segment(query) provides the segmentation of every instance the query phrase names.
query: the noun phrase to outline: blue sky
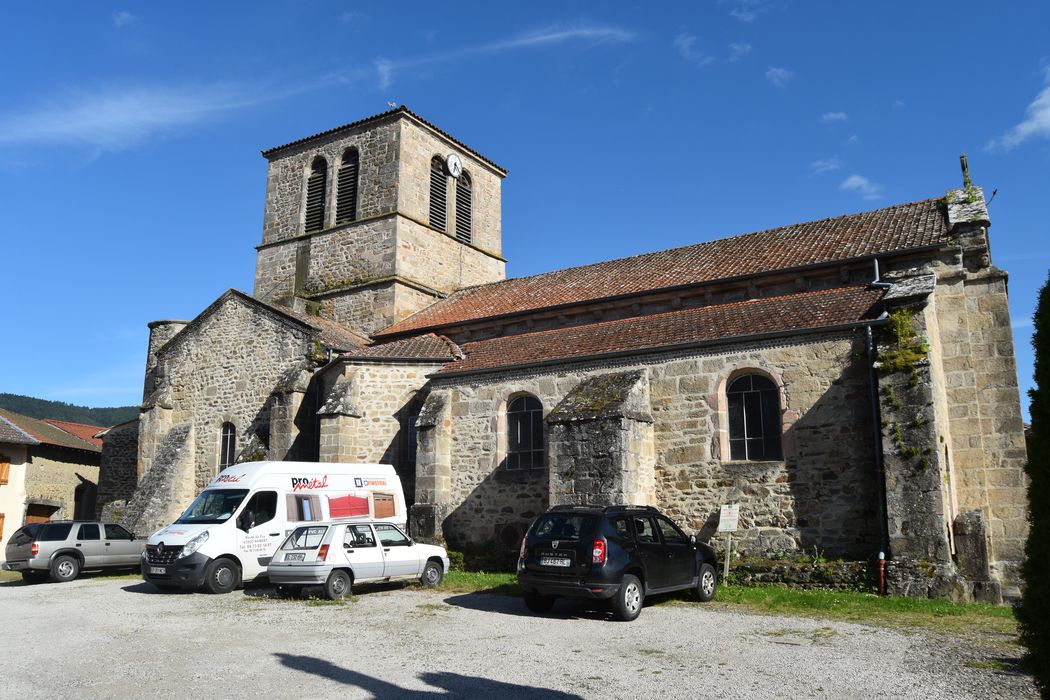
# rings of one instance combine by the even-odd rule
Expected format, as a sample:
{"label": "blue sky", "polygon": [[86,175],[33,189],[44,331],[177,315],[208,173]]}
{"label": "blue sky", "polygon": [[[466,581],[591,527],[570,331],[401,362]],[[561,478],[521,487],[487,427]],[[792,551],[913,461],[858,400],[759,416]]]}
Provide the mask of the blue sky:
{"label": "blue sky", "polygon": [[999,193],[991,204],[993,261],[1010,272],[1010,294],[1022,389],[1031,386],[1031,313],[1050,264],[1046,202],[1050,181],[1050,3],[907,2],[865,3],[722,0],[682,3],[363,3],[302,1],[237,3],[20,3],[5,8],[4,42],[0,42],[0,182],[5,340],[0,345],[0,390],[98,407],[140,403],[148,321],[192,318],[230,286],[251,292],[255,250],[261,236],[266,164],[258,151],[404,104],[510,170],[504,183],[503,230],[509,276],[518,276],[936,196],[961,183],[957,156],[966,151],[975,182]]}

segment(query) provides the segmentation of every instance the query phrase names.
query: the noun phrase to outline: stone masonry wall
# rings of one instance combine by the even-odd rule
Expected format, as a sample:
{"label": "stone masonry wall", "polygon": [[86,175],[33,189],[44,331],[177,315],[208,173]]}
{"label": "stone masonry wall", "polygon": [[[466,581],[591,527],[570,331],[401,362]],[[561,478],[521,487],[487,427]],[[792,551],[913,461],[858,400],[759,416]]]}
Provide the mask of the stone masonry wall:
{"label": "stone masonry wall", "polygon": [[[456,509],[445,524],[448,541],[483,542],[507,525],[521,528],[549,502],[546,470],[520,474],[501,470],[500,413],[508,398],[523,391],[539,398],[547,414],[584,378],[612,370],[648,368],[655,444],[656,505],[704,539],[713,538],[720,504],[732,501],[741,503],[741,530],[733,538],[745,554],[819,549],[825,556],[867,558],[878,548],[877,494],[868,379],[863,343],[858,334],[842,334],[659,356],[629,362],[560,366],[556,368],[434,380],[434,391],[448,389],[451,427],[451,505]],[[728,377],[752,368],[769,373],[783,386],[784,460],[773,462],[723,461],[717,434],[726,417],[720,415],[718,395]]]}
{"label": "stone masonry wall", "polygon": [[300,365],[310,349],[310,331],[285,324],[268,311],[231,296],[209,315],[200,317],[184,334],[166,346],[160,358],[166,367],[167,387],[171,403],[170,424],[191,424],[195,434],[195,477],[197,490],[203,488],[218,471],[221,424],[232,422],[237,432],[236,452],[240,452],[249,436],[258,432],[269,432],[269,397],[283,374]]}
{"label": "stone masonry wall", "polygon": [[37,501],[60,504],[60,510],[53,515],[51,519],[73,519],[75,514],[75,489],[83,484],[94,490],[98,484],[99,474],[99,454],[51,447],[46,445],[39,445],[30,449],[25,474],[25,487],[27,502]]}
{"label": "stone masonry wall", "polygon": [[137,461],[137,452],[139,429],[138,419],[111,428],[104,436],[96,502],[96,514],[102,518],[104,513],[112,514],[114,508],[120,509],[133,495],[138,482]]}
{"label": "stone masonry wall", "polygon": [[449,293],[461,288],[503,280],[505,276],[505,262],[461,243],[452,237],[407,219],[401,217],[398,221],[397,234],[398,251],[397,270],[400,276],[419,282],[440,292]]}

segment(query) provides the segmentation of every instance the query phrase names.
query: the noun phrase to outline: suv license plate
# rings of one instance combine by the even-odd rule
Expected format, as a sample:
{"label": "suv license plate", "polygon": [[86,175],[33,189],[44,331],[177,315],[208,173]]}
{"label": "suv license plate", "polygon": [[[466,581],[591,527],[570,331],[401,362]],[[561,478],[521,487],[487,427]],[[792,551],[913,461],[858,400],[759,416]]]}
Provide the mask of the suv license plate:
{"label": "suv license plate", "polygon": [[284,561],[304,561],[305,557],[305,553],[300,552],[298,553],[292,552],[294,553],[287,553],[284,558]]}
{"label": "suv license plate", "polygon": [[540,566],[566,567],[570,567],[570,559],[566,558],[540,557]]}
{"label": "suv license plate", "polygon": [[155,567],[151,566],[149,569],[149,574],[162,575],[166,575],[167,572],[165,567]]}

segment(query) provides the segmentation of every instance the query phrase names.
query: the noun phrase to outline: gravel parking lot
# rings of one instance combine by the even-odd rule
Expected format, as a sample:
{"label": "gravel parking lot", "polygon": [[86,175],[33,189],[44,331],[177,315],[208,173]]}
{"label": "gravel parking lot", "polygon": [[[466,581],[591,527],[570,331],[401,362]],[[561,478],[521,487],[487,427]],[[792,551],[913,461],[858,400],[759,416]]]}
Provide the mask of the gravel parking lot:
{"label": "gravel parking lot", "polygon": [[647,607],[635,623],[615,623],[604,611],[561,600],[549,616],[528,615],[520,599],[498,595],[445,593],[412,588],[364,588],[353,601],[340,605],[275,598],[269,588],[257,587],[225,596],[157,593],[151,585],[133,579],[83,578],[68,584],[23,585],[19,582],[0,582],[3,664],[2,697],[289,697],[414,698],[495,696],[535,698],[687,698],[710,697],[783,698],[1038,698],[1030,678],[1013,671],[974,667],[967,641],[817,620],[741,614],[715,605],[664,605]]}

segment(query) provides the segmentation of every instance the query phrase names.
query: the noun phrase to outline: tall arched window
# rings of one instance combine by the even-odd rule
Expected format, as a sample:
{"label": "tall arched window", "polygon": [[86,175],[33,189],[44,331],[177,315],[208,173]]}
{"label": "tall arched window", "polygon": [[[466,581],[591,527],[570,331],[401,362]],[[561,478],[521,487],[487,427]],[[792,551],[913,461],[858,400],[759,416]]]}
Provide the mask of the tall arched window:
{"label": "tall arched window", "polygon": [[738,378],[729,384],[726,391],[728,414],[730,456],[731,460],[778,460],[782,458],[781,439],[781,418],[779,392],[773,381],[762,375],[750,374]]}
{"label": "tall arched window", "polygon": [[357,217],[357,207],[359,164],[359,155],[356,149],[348,149],[343,155],[338,173],[337,186],[336,220],[337,224],[355,221]]}
{"label": "tall arched window", "polygon": [[305,222],[304,231],[309,232],[319,231],[323,229],[325,221],[325,198],[327,167],[326,161],[319,156],[313,162],[307,181],[307,188],[305,208]]}
{"label": "tall arched window", "polygon": [[219,460],[219,470],[223,469],[234,464],[235,459],[236,437],[236,427],[231,423],[227,422],[222,424],[221,431],[220,453]]}
{"label": "tall arched window", "polygon": [[456,211],[455,230],[457,239],[466,243],[471,243],[472,239],[472,185],[470,177],[466,172],[462,172],[456,183],[456,196],[455,201]]}
{"label": "tall arched window", "polygon": [[448,179],[444,162],[440,157],[433,157],[431,165],[430,198],[430,226],[443,232],[447,230]]}
{"label": "tall arched window", "polygon": [[536,397],[526,395],[517,397],[510,402],[507,409],[507,448],[506,469],[511,470],[543,468],[544,464],[544,429],[542,404]]}

